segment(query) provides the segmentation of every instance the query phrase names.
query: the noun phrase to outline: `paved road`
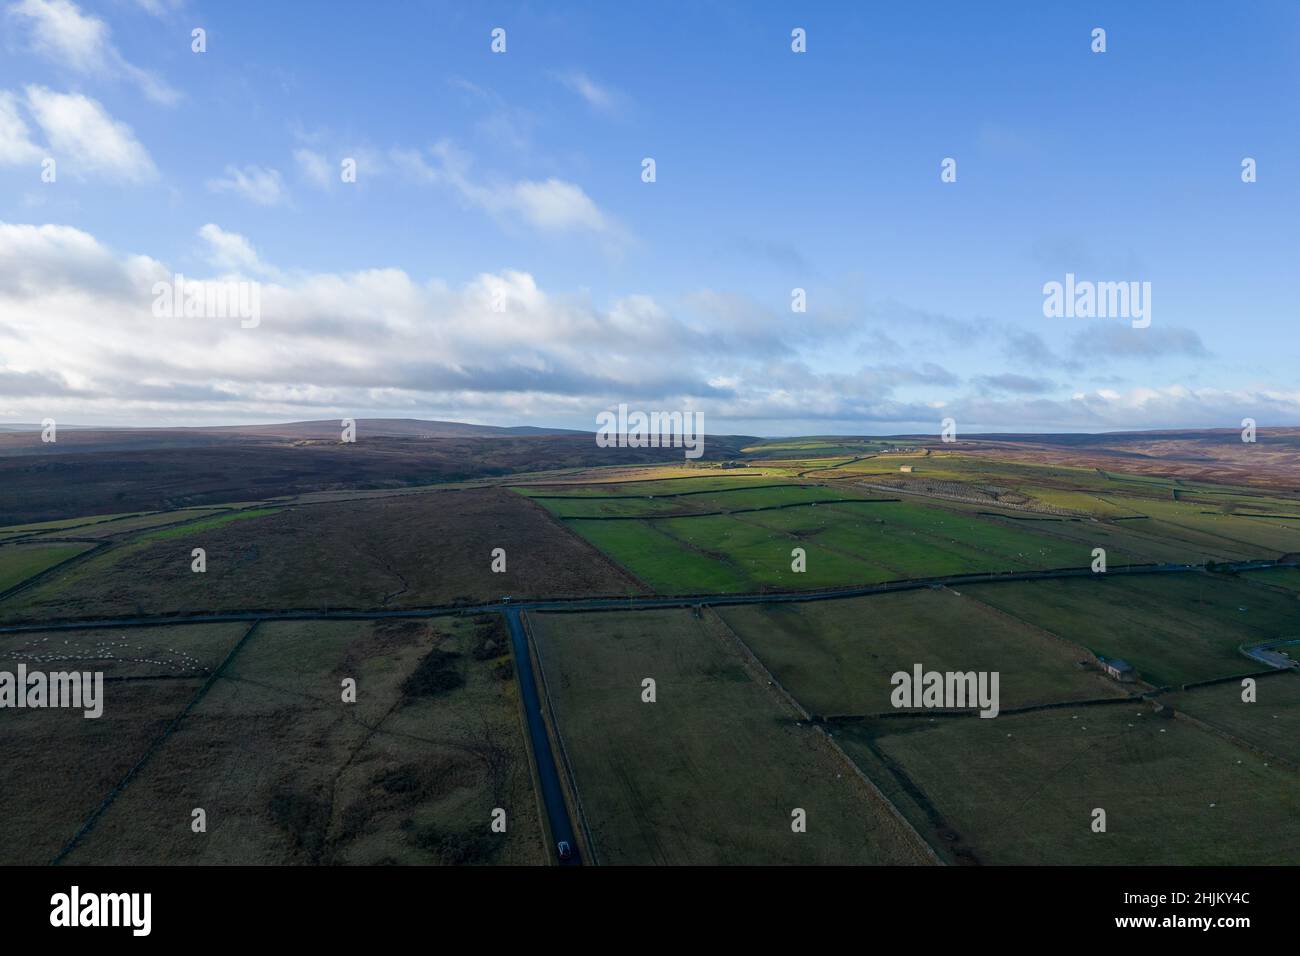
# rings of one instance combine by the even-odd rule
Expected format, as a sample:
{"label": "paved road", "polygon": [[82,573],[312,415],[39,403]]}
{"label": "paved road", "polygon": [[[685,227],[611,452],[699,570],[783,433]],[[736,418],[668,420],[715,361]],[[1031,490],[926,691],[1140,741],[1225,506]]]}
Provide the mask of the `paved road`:
{"label": "paved road", "polygon": [[532,670],[530,651],[519,608],[507,607],[504,612],[509,628],[514,649],[520,690],[526,717],[542,795],[554,843],[565,841],[574,849],[572,858],[560,865],[581,865],[581,859],[564,798],[559,773],[547,731],[543,710],[543,705]]}
{"label": "paved road", "polygon": [[[181,624],[290,620],[416,618],[461,614],[501,613],[511,609],[535,611],[592,611],[690,607],[698,605],[723,606],[745,604],[805,602],[859,597],[937,587],[955,587],[975,584],[1099,576],[1086,567],[1029,571],[976,573],[912,579],[846,588],[782,592],[778,591],[623,598],[579,598],[523,600],[508,604],[499,602],[476,605],[448,605],[393,609],[309,609],[253,610],[179,615],[134,616],[46,622],[0,626],[0,633],[161,626]],[[1199,573],[1205,566],[1187,564],[1123,565],[1110,568],[1104,576]],[[1243,571],[1296,566],[1293,561],[1257,560],[1215,565],[1223,571]]]}
{"label": "paved road", "polygon": [[1250,647],[1242,648],[1242,653],[1252,659],[1278,669],[1290,668],[1300,670],[1300,661],[1285,654],[1279,652],[1274,648],[1285,647],[1291,647],[1300,649],[1300,640],[1295,638],[1268,642]]}

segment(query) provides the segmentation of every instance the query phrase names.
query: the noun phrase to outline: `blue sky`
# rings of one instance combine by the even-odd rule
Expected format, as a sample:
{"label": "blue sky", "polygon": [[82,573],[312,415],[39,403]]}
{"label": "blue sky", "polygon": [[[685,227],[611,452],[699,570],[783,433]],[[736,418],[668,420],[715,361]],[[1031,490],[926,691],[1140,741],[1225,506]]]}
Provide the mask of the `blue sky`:
{"label": "blue sky", "polygon": [[[965,430],[1036,431],[1300,424],[1296,275],[1300,10],[1295,4],[1090,4],[924,5],[902,10],[853,3],[525,4],[173,2],[169,0],[0,0],[0,420],[167,425],[384,415],[587,427],[610,405],[703,411],[709,430],[767,434],[932,431],[949,415]],[[150,311],[152,285],[175,275],[260,283],[261,318],[255,328],[222,318],[159,318]],[[1135,329],[1123,318],[1045,318],[1042,286],[1070,272],[1085,280],[1151,283],[1151,326]],[[791,52],[792,28],[807,30],[807,53]],[[1257,160],[1258,182],[1242,183],[1242,158]],[[939,181],[943,158],[957,160],[957,182]],[[793,288],[806,289],[807,313],[790,311]],[[344,158],[357,160],[357,182],[339,181]],[[641,182],[642,158],[655,158],[657,181]],[[207,52],[191,52],[193,28],[206,30]],[[1091,52],[1093,28],[1106,29],[1106,52]],[[506,30],[506,53],[489,49],[495,27]],[[53,157],[58,178],[42,183],[42,160]]]}

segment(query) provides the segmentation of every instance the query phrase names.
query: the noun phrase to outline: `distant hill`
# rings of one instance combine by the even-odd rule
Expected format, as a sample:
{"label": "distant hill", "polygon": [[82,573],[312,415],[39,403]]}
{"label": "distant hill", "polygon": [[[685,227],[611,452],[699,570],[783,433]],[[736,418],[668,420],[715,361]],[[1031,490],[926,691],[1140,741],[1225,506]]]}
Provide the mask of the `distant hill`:
{"label": "distant hill", "polygon": [[[91,514],[113,514],[325,491],[390,489],[546,470],[683,462],[683,449],[598,447],[594,432],[530,427],[498,427],[454,422],[372,419],[358,420],[355,443],[343,443],[338,419],[277,424],[179,428],[59,428],[56,443],[42,443],[38,428],[0,427],[0,526]],[[708,435],[702,461],[736,458],[752,438]]]}
{"label": "distant hill", "polygon": [[[514,436],[576,436],[593,434],[582,430],[536,427],[532,426],[495,426],[446,421],[409,419],[357,419],[356,426],[358,436],[393,438],[441,438]],[[337,439],[341,432],[340,419],[330,419],[272,424],[219,426],[202,427],[188,430],[216,433],[301,439]]]}
{"label": "distant hill", "polygon": [[[263,424],[171,427],[139,427],[58,425],[60,431],[94,432],[127,435],[152,435],[157,437],[207,434],[256,436],[297,439],[337,439],[341,431],[340,419]],[[358,431],[372,437],[411,438],[520,436],[573,436],[593,433],[578,430],[529,426],[495,426],[445,421],[409,419],[358,419],[356,423]],[[43,429],[39,423],[0,423],[0,432],[27,433]]]}

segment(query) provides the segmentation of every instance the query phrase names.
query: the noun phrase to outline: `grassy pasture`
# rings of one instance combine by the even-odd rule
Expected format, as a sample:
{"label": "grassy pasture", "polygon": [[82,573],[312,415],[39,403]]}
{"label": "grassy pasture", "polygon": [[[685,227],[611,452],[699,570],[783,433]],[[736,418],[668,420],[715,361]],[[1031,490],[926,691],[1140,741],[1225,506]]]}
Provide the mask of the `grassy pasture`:
{"label": "grassy pasture", "polygon": [[1294,764],[1300,764],[1300,673],[1258,678],[1256,686],[1257,700],[1251,704],[1242,700],[1243,687],[1237,681],[1208,686],[1168,695],[1161,699],[1175,708]]}
{"label": "grassy pasture", "polygon": [[1145,680],[1157,685],[1173,685],[1249,672],[1260,666],[1237,652],[1239,644],[1279,638],[1295,632],[1300,621],[1300,601],[1286,594],[1270,591],[1226,575],[1182,574],[1144,577],[1101,577],[962,586],[962,593],[1082,645],[1099,654],[1128,660]]}
{"label": "grassy pasture", "polygon": [[639,498],[631,499],[609,496],[578,496],[550,499],[532,498],[558,519],[604,517],[637,517],[651,515],[680,513],[686,506],[683,502],[691,499],[663,498]]}
{"label": "grassy pasture", "polygon": [[[710,554],[691,550],[659,525],[628,521],[611,522],[583,522],[575,524],[573,530],[655,591],[663,593],[724,593],[746,591],[751,585],[751,578],[734,564]],[[711,519],[699,518],[691,521],[707,521]]]}
{"label": "grassy pasture", "polygon": [[[772,482],[773,476],[762,471],[743,470],[739,473],[671,476],[660,480],[651,477],[647,480],[635,478],[635,472],[630,473],[626,479],[618,481],[603,480],[597,475],[592,480],[582,482],[523,484],[512,486],[510,490],[526,496],[548,496],[552,495],[600,497],[614,495],[657,496],[699,491],[736,489],[759,483]],[[654,471],[646,470],[646,474],[653,477]]]}
{"label": "grassy pasture", "polygon": [[128,513],[119,515],[100,515],[81,518],[73,518],[51,521],[9,526],[4,528],[0,528],[0,535],[41,533],[49,531],[61,531],[73,528],[80,528],[111,521],[133,517],[136,513]]}
{"label": "grassy pasture", "polygon": [[[715,630],[716,623],[684,611],[530,615],[561,733],[600,862],[618,864],[888,864],[925,862],[916,844],[810,725],[797,726],[790,709],[748,672],[728,638]],[[804,808],[808,821],[807,833],[791,832],[792,808]],[[642,703],[642,679],[656,680],[657,702]]]}
{"label": "grassy pasture", "polygon": [[[1029,522],[915,501],[869,501],[845,492],[840,503],[809,503],[836,491],[794,486],[670,500],[704,508],[790,504],[794,507],[718,515],[667,517],[658,498],[639,511],[641,500],[619,500],[617,510],[622,516],[645,515],[645,521],[570,521],[567,526],[661,593],[702,593],[846,586],[900,579],[987,571],[1089,566],[1093,546],[1105,546],[1112,563],[1160,560],[1160,553],[1123,527],[1083,522]],[[803,547],[807,557],[805,572],[792,571],[792,550]],[[585,502],[561,502],[567,515],[575,504],[586,508]],[[554,501],[540,501],[554,510]]]}
{"label": "grassy pasture", "polygon": [[1300,568],[1275,568],[1249,572],[1243,575],[1243,579],[1250,581],[1256,581],[1274,587],[1300,592]]}
{"label": "grassy pasture", "polygon": [[128,536],[135,532],[167,524],[180,523],[202,518],[226,509],[214,508],[193,508],[170,511],[75,519],[53,523],[62,526],[13,533],[13,537],[21,536],[34,541],[62,537],[70,535],[79,539],[105,539]]}
{"label": "grassy pasture", "polygon": [[937,671],[999,671],[1001,704],[1005,708],[1065,700],[1123,696],[1120,686],[1079,665],[1088,655],[950,590],[927,590],[803,604],[776,604],[723,607],[717,611],[781,683],[811,713],[823,715],[870,714],[892,711],[890,675],[898,671],[911,672],[915,663]]}
{"label": "grassy pasture", "polygon": [[769,440],[742,448],[743,453],[763,459],[774,458],[782,459],[805,458],[813,460],[838,456],[858,456],[878,453],[884,449],[910,446],[915,445],[915,441],[906,439],[867,439],[828,437]]}
{"label": "grassy pasture", "polygon": [[[774,487],[770,475],[757,483],[725,476],[698,479],[565,488],[566,499],[542,498],[537,501],[559,518],[619,517],[628,528],[604,528],[601,521],[573,520],[569,526],[659,592],[676,593],[832,587],[906,578],[987,571],[1089,566],[1093,548],[1104,547],[1112,567],[1136,563],[1230,560],[1276,555],[1300,529],[1273,527],[1281,523],[1223,513],[1204,514],[1205,502],[1141,497],[1143,489],[1174,488],[1173,483],[1147,479],[1126,485],[1089,469],[1002,462],[958,454],[867,459],[846,468],[898,477],[896,461],[921,462],[918,476],[1022,490],[1044,503],[1097,518],[1039,515],[978,504],[905,497],[900,502],[836,504],[827,501],[887,497],[887,492],[833,479]],[[791,550],[797,546],[808,554],[807,571],[791,571]]]}
{"label": "grassy pasture", "polygon": [[[878,753],[903,773],[928,812],[917,821],[938,842],[960,845],[982,863],[1021,865],[1200,865],[1295,864],[1300,862],[1300,792],[1293,772],[1265,765],[1265,760],[1185,721],[1159,718],[1147,705],[1123,703],[1089,708],[1050,710],[983,720],[977,718],[889,721],[843,726],[839,742],[866,765],[878,765]],[[1106,833],[1092,832],[1093,809],[1106,810]]]}
{"label": "grassy pasture", "polygon": [[283,509],[275,508],[257,508],[217,514],[174,527],[163,528],[143,535],[139,540],[156,541],[177,538],[187,538],[195,534],[219,528],[234,522],[265,517],[279,513]]}
{"label": "grassy pasture", "polygon": [[61,542],[57,543],[17,543],[0,549],[0,591],[6,590],[61,562],[89,550],[93,545],[82,542]]}

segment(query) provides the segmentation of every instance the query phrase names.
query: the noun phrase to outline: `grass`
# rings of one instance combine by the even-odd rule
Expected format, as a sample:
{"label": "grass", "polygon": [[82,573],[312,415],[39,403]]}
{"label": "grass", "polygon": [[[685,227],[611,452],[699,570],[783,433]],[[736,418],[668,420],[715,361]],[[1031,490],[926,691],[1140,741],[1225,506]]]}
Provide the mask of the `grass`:
{"label": "grass", "polygon": [[[658,469],[648,469],[643,472],[633,472],[620,481],[595,474],[590,480],[579,482],[551,483],[514,486],[511,490],[529,497],[553,495],[603,497],[614,495],[632,495],[648,497],[698,491],[734,489],[772,481],[772,477],[762,472],[702,476],[690,475],[674,475],[667,478],[655,479]],[[637,479],[636,474],[651,476],[649,480]]]}
{"label": "grass", "polygon": [[220,528],[237,521],[255,519],[280,513],[281,508],[257,508],[242,511],[223,513],[174,527],[165,528],[142,535],[139,540],[156,541],[188,536],[197,533]]}
{"label": "grass", "polygon": [[729,562],[717,560],[709,554],[692,551],[665,530],[636,522],[587,522],[575,529],[584,539],[619,563],[655,591],[670,593],[683,591],[717,593],[744,591],[750,586],[750,578]]}
{"label": "grass", "polygon": [[[1253,507],[1295,509],[1293,503],[1230,488],[1145,478],[1132,482],[1116,481],[1091,469],[1008,462],[956,454],[882,456],[847,465],[842,458],[827,458],[818,484],[761,477],[708,476],[695,479],[521,488],[577,532],[660,593],[704,593],[847,586],[896,579],[976,572],[1089,566],[1094,548],[1105,548],[1110,566],[1164,562],[1194,563],[1274,556],[1300,547],[1300,526],[1224,512],[1226,497],[1248,495]],[[858,482],[886,476],[912,488],[931,488],[930,481],[951,482],[989,499],[987,504],[909,497],[897,502],[856,503],[864,498],[888,496],[888,489],[867,489]],[[988,494],[1018,491],[1040,505],[1066,510],[1054,513],[1006,509]],[[791,572],[791,551],[798,546],[808,555],[805,573]],[[898,474],[899,460],[917,465],[919,474]],[[1176,486],[1184,497],[1176,501],[1169,496]],[[595,518],[644,519],[605,522]]]}
{"label": "grass", "polygon": [[[248,641],[217,681],[69,859],[73,863],[165,864],[290,863],[539,863],[542,858],[541,827],[527,763],[509,649],[496,617],[480,625],[467,618],[393,622],[310,622],[265,624]],[[436,669],[453,669],[457,680],[430,682],[418,677],[432,653],[439,656]],[[197,806],[207,811],[208,833],[190,832],[190,813]],[[357,680],[357,702],[343,703],[340,687],[345,676]],[[507,832],[491,833],[492,812],[506,810]]]}
{"label": "grass", "polygon": [[1161,698],[1172,706],[1184,712],[1271,754],[1276,754],[1293,765],[1300,764],[1300,674],[1288,674],[1258,679],[1256,683],[1256,702],[1248,703],[1242,700],[1243,688],[1238,681],[1198,688]]}
{"label": "grass", "polygon": [[[1185,721],[1159,718],[1147,705],[1119,704],[1077,710],[1053,710],[988,719],[886,721],[843,729],[840,740],[849,752],[869,765],[883,755],[920,794],[926,814],[916,822],[952,853],[990,864],[1037,865],[1200,865],[1295,864],[1300,858],[1295,829],[1300,797],[1293,772],[1265,765],[1265,760]],[[1092,832],[1093,809],[1106,811],[1107,832]]]}
{"label": "grass", "polygon": [[1244,580],[1259,582],[1271,586],[1293,591],[1300,592],[1300,568],[1275,568],[1249,572],[1243,575]]}
{"label": "grass", "polygon": [[823,715],[870,714],[892,711],[890,675],[901,670],[910,674],[915,664],[937,671],[997,671],[1000,676],[1000,705],[1005,708],[1056,701],[1119,696],[1119,686],[1078,663],[1088,655],[949,590],[928,590],[804,604],[753,605],[718,608],[719,615],[735,630],[786,689],[812,713]]}
{"label": "grass", "polygon": [[[798,726],[786,706],[748,672],[726,636],[687,610],[573,615],[530,614],[563,740],[600,863],[612,864],[888,864],[925,862],[919,848],[810,725]],[[791,832],[791,812],[797,807],[807,811],[807,833]],[[642,680],[656,680],[657,702],[642,703]]]}
{"label": "grass", "polygon": [[[668,517],[659,498],[639,510],[640,501],[618,500],[621,515],[644,514],[645,521],[569,521],[569,527],[660,593],[731,593],[771,588],[790,589],[848,586],[902,579],[990,571],[1089,566],[1093,546],[1106,546],[1110,563],[1141,563],[1160,559],[1147,540],[1115,526],[1076,522],[1028,522],[914,501],[863,501],[858,495],[840,494],[841,503],[805,503],[837,494],[837,490],[793,486],[724,495],[671,499],[704,510],[775,503],[796,505],[775,510],[718,515]],[[793,548],[805,549],[806,572],[791,571]],[[566,501],[556,511],[571,515],[574,502]]]}
{"label": "grass", "polygon": [[5,527],[0,529],[0,534],[18,534],[41,533],[49,531],[57,531],[83,527],[135,516],[134,512],[118,515],[101,515],[66,519]]}
{"label": "grass", "polygon": [[1096,577],[964,586],[960,592],[1084,646],[1103,656],[1124,658],[1136,668],[1144,680],[1160,686],[1224,677],[1260,669],[1258,665],[1237,652],[1239,644],[1285,637],[1295,632],[1300,605],[1294,596],[1261,588],[1227,575],[1190,574],[1143,577]]}
{"label": "grass", "polygon": [[[19,663],[34,671],[101,671],[104,675],[102,717],[87,720],[79,709],[7,710],[0,720],[0,749],[13,768],[20,768],[21,785],[0,787],[0,865],[48,864],[200,688],[207,670],[216,667],[246,629],[241,625],[189,625],[175,627],[33,634],[0,635],[0,670],[13,672]],[[176,808],[177,818],[189,810]]]}
{"label": "grass", "polygon": [[93,545],[83,542],[71,543],[16,544],[0,548],[0,592],[13,587],[58,564],[90,549]]}

